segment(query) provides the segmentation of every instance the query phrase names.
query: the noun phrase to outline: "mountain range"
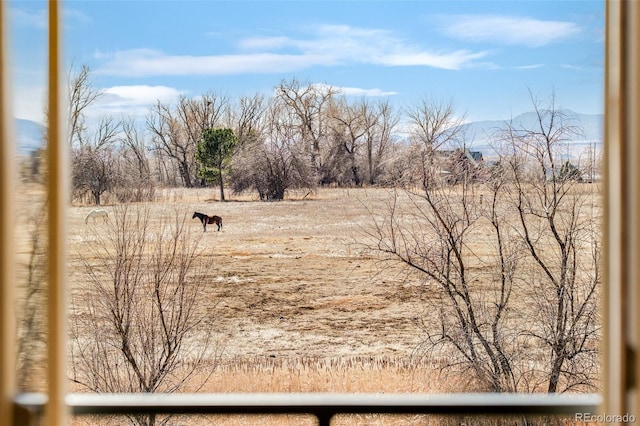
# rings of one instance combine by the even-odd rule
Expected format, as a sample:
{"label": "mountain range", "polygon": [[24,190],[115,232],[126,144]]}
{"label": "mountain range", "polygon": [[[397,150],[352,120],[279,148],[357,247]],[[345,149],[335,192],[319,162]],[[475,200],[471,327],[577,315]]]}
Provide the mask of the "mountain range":
{"label": "mountain range", "polygon": [[[604,114],[582,114],[566,109],[557,111],[557,116],[563,116],[565,126],[574,126],[580,129],[580,133],[567,143],[567,159],[576,158],[583,154],[587,149],[595,148],[596,152],[602,152]],[[492,138],[498,130],[505,128],[510,121],[513,127],[534,130],[539,128],[538,115],[534,112],[528,112],[516,116],[510,120],[490,120],[470,122],[463,125],[463,129],[466,140],[470,141],[468,148],[475,151],[481,151],[485,157],[493,157],[495,153],[491,143]]]}
{"label": "mountain range", "polygon": [[27,154],[42,146],[46,129],[44,126],[34,121],[16,118],[14,121],[14,130],[16,134],[17,140],[16,139],[17,150],[19,154]]}

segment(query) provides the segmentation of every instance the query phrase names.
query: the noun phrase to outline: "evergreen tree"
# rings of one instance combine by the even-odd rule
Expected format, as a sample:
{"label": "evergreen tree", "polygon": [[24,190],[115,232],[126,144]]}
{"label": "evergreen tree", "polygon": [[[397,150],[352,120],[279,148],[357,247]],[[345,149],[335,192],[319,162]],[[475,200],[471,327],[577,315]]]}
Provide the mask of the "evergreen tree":
{"label": "evergreen tree", "polygon": [[225,202],[223,176],[223,170],[228,166],[235,147],[237,143],[237,138],[233,130],[228,128],[205,129],[200,140],[197,145],[196,160],[200,164],[199,176],[209,182],[213,182],[218,181],[220,186],[220,200]]}

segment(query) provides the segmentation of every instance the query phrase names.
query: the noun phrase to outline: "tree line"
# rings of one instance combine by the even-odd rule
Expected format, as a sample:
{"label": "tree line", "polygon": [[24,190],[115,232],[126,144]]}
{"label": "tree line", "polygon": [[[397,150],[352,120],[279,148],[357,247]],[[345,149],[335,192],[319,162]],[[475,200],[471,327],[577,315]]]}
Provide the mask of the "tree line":
{"label": "tree line", "polygon": [[[421,179],[415,159],[432,158],[438,149],[464,146],[463,116],[458,114],[452,101],[434,100],[426,97],[416,105],[400,110],[386,99],[350,98],[329,85],[305,84],[295,79],[283,80],[274,90],[274,95],[268,98],[260,94],[235,99],[215,93],[206,93],[197,97],[180,96],[174,103],[154,102],[143,121],[106,115],[89,123],[87,112],[104,94],[93,85],[90,68],[83,66],[69,75],[69,144],[71,153],[73,197],[77,200],[99,204],[107,193],[120,202],[152,199],[156,187],[178,187],[219,186],[222,200],[225,186],[234,192],[255,191],[262,200],[280,200],[292,189],[311,189],[319,185],[353,186],[372,185],[403,185],[420,183]],[[220,151],[213,152],[210,138],[214,129],[226,129],[234,135]],[[38,174],[41,163],[37,151],[26,168],[32,177]]]}

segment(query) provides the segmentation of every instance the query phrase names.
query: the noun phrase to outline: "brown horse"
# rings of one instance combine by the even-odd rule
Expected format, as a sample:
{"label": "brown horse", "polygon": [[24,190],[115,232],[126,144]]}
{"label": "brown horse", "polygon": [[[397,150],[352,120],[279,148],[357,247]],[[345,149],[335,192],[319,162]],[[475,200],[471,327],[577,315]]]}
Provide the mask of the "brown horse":
{"label": "brown horse", "polygon": [[209,216],[205,214],[197,212],[194,212],[192,219],[197,218],[195,217],[199,218],[203,225],[204,231],[205,233],[207,224],[216,224],[218,228],[218,231],[220,231],[222,227],[222,218],[219,216],[215,215]]}

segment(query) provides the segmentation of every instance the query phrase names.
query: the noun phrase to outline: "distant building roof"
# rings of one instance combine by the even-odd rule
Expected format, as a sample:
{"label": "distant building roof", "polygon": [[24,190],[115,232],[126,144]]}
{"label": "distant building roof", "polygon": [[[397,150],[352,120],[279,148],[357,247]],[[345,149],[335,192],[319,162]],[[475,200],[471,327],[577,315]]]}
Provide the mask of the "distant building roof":
{"label": "distant building roof", "polygon": [[483,156],[482,152],[478,151],[470,151],[469,153],[471,156],[476,162],[483,161]]}
{"label": "distant building roof", "polygon": [[471,160],[475,163],[482,162],[483,160],[483,155],[481,151],[470,151],[465,148],[463,149],[459,149],[451,150],[441,150],[437,151],[437,154],[446,157],[453,155],[456,153],[463,152],[466,157]]}

